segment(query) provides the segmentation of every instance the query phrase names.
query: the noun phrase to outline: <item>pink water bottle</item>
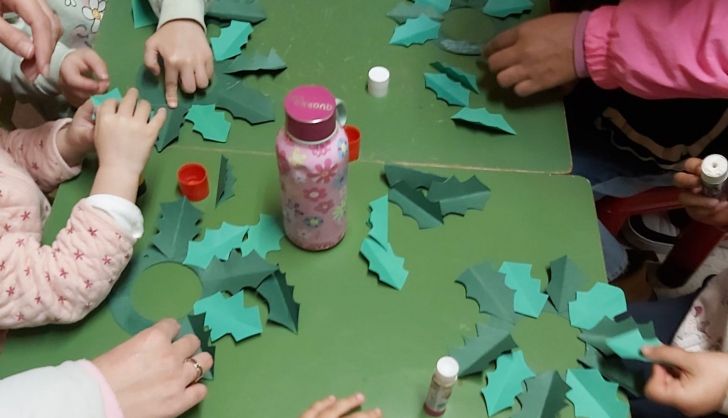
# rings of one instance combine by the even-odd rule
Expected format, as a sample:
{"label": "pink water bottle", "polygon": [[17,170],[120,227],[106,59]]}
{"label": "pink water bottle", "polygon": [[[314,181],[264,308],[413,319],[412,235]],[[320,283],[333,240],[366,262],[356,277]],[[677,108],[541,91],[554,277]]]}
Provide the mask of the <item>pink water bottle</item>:
{"label": "pink water bottle", "polygon": [[[278,132],[276,146],[281,188],[281,200],[285,232],[290,241],[301,248],[314,251],[326,250],[335,246],[343,239],[346,231],[346,196],[347,192],[348,142],[343,126],[344,122],[337,114],[337,101],[330,91],[323,86],[305,85],[293,89],[285,98],[286,126]],[[343,107],[339,106],[341,115]]]}

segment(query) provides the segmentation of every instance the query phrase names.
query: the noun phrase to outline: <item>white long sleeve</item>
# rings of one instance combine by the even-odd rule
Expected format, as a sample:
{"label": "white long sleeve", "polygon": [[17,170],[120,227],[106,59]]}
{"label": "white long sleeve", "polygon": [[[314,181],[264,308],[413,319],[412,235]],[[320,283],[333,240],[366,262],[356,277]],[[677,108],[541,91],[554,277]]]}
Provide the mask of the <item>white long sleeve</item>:
{"label": "white long sleeve", "polygon": [[123,198],[114,195],[106,194],[96,194],[88,197],[86,200],[92,207],[102,210],[114,219],[120,227],[124,229],[127,233],[135,239],[139,239],[143,234],[143,216],[140,209],[134,204]]}
{"label": "white long sleeve", "polygon": [[162,26],[169,21],[183,19],[189,19],[197,21],[205,29],[204,14],[210,0],[149,0],[150,5],[159,18],[158,27]]}

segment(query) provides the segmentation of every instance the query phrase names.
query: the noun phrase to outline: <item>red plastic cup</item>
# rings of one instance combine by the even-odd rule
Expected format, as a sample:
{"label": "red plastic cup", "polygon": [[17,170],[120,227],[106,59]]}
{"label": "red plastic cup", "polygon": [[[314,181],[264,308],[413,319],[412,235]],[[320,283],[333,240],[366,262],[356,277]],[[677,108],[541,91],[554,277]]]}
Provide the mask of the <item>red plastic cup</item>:
{"label": "red plastic cup", "polygon": [[344,128],[348,140],[349,154],[349,162],[352,162],[358,160],[360,151],[360,142],[361,134],[359,129],[354,125],[345,125]]}
{"label": "red plastic cup", "polygon": [[179,188],[181,193],[191,201],[200,201],[206,198],[209,194],[209,188],[206,169],[201,164],[195,163],[188,163],[181,166],[177,173]]}

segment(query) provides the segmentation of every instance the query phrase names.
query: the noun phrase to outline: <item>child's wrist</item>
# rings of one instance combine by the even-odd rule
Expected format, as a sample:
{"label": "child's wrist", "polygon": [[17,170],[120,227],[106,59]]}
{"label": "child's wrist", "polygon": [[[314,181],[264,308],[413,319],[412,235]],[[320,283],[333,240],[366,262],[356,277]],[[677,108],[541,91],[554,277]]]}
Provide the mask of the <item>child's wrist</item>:
{"label": "child's wrist", "polygon": [[82,163],[87,151],[73,143],[72,139],[69,134],[69,130],[70,125],[65,125],[56,133],[56,146],[59,153],[68,166],[73,167],[80,165]]}
{"label": "child's wrist", "polygon": [[115,195],[125,199],[131,202],[135,201],[137,191],[139,182],[140,171],[121,166],[107,165],[101,164],[99,168],[90,194],[106,194]]}

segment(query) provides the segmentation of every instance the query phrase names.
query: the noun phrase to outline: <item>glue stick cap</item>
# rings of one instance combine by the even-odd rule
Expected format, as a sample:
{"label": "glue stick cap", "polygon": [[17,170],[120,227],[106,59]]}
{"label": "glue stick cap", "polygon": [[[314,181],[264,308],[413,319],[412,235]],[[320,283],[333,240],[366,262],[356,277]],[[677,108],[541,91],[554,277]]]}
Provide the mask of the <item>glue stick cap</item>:
{"label": "glue stick cap", "polygon": [[205,167],[197,163],[187,163],[180,167],[177,174],[180,192],[191,201],[200,201],[206,198],[209,193],[209,186]]}
{"label": "glue stick cap", "polygon": [[704,183],[716,185],[725,182],[728,177],[728,161],[724,156],[717,154],[706,156],[701,165],[701,178]]}
{"label": "glue stick cap", "polygon": [[459,371],[459,364],[455,358],[449,356],[445,356],[440,358],[437,362],[436,367],[436,373],[440,381],[444,384],[450,384],[454,383],[457,379]]}
{"label": "glue stick cap", "polygon": [[388,89],[390,76],[390,72],[387,68],[380,66],[375,66],[369,70],[368,77],[368,86],[367,84],[368,91],[372,96],[380,98],[385,97],[388,93]]}

